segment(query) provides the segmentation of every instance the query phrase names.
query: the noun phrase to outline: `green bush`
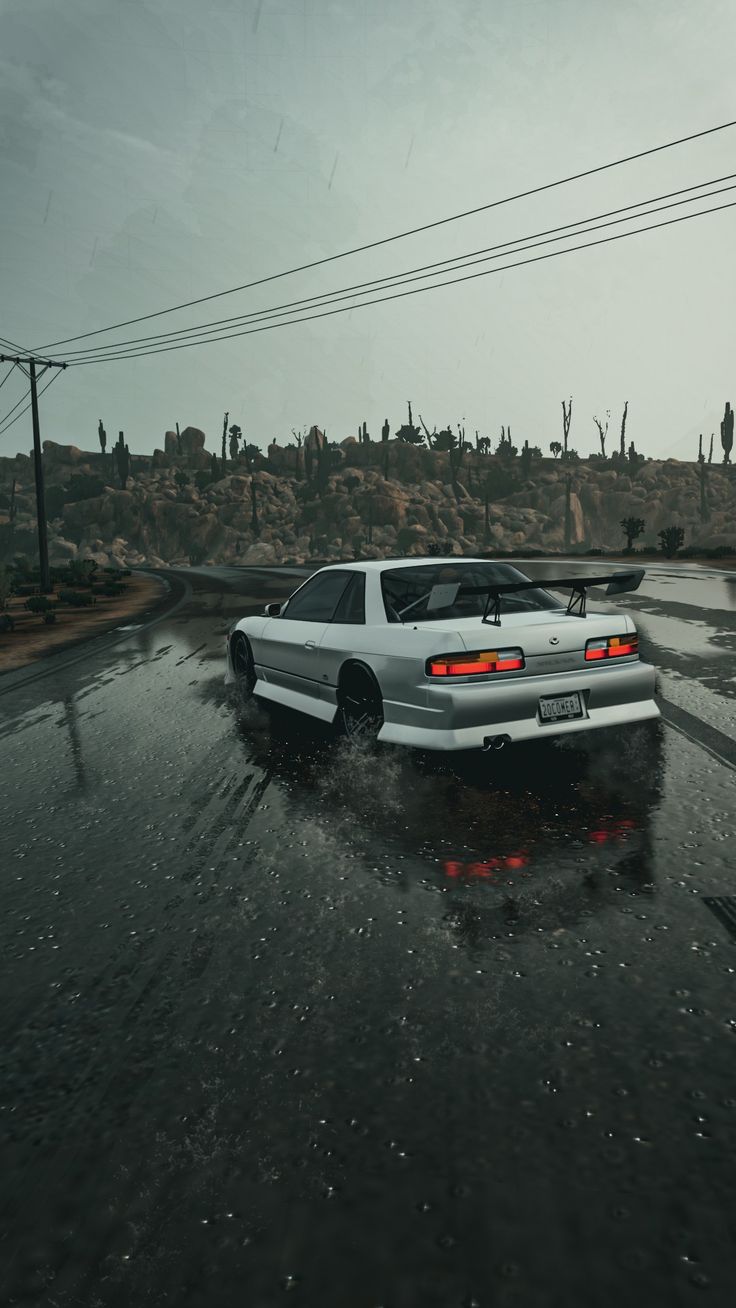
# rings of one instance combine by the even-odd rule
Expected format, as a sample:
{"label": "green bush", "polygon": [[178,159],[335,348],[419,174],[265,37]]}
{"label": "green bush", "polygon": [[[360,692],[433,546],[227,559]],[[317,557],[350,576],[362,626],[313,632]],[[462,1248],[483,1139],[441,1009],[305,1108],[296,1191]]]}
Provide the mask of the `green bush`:
{"label": "green bush", "polygon": [[122,584],[110,582],[112,583],[107,583],[101,588],[104,595],[108,597],[118,596],[124,593],[126,587]]}
{"label": "green bush", "polygon": [[39,613],[43,613],[49,610],[53,607],[53,603],[47,596],[39,595],[31,595],[25,602],[24,608],[32,612]]}
{"label": "green bush", "polygon": [[43,620],[46,625],[50,625],[56,623],[56,615],[55,611],[52,610],[44,612],[43,616]]}
{"label": "green bush", "polygon": [[66,566],[65,575],[65,579],[71,582],[76,586],[91,586],[98,565],[93,560],[79,559],[72,559]]}

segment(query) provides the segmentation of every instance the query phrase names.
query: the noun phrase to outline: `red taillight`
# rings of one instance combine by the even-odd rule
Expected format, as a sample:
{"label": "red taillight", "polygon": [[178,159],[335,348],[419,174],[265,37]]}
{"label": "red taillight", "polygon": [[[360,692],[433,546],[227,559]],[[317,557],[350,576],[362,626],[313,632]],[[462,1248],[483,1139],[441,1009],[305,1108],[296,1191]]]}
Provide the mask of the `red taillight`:
{"label": "red taillight", "polygon": [[476,651],[441,655],[428,659],[425,672],[431,677],[446,676],[467,676],[509,671],[521,669],[525,666],[523,652],[519,647],[496,651]]}
{"label": "red taillight", "polygon": [[639,651],[638,644],[638,635],[634,633],[628,633],[624,635],[591,640],[586,643],[585,654],[585,661],[595,661],[622,656],[638,656]]}

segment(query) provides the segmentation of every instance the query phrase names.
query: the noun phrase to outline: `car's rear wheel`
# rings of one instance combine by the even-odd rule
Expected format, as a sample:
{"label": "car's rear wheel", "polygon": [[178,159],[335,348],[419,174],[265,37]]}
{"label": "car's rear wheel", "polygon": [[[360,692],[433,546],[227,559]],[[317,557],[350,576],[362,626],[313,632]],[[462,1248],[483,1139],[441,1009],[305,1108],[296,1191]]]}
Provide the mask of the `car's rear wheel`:
{"label": "car's rear wheel", "polygon": [[375,740],[384,722],[383,701],[378,683],[368,669],[357,666],[349,669],[342,680],[338,694],[338,713],[339,725],[346,736],[355,739]]}
{"label": "car's rear wheel", "polygon": [[250,699],[253,694],[256,682],[256,674],[252,650],[248,641],[242,634],[236,634],[233,638],[231,645],[231,660],[237,688],[239,693],[243,699]]}

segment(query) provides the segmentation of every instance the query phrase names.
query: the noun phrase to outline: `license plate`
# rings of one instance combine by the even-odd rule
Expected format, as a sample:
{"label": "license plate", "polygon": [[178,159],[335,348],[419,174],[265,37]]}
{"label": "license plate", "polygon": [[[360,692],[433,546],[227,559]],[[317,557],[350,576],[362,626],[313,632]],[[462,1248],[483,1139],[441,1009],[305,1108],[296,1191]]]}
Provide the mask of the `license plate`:
{"label": "license plate", "polygon": [[563,696],[539,698],[539,712],[540,720],[544,722],[578,719],[584,717],[584,710],[579,691]]}

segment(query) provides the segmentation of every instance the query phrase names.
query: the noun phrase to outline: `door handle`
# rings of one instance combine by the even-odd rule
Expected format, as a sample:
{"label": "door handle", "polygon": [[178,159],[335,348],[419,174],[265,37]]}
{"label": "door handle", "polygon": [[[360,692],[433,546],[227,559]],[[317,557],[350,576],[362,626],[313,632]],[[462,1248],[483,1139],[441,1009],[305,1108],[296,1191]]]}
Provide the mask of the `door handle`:
{"label": "door handle", "polygon": [[316,641],[312,640],[305,641],[305,648],[316,648]]}

